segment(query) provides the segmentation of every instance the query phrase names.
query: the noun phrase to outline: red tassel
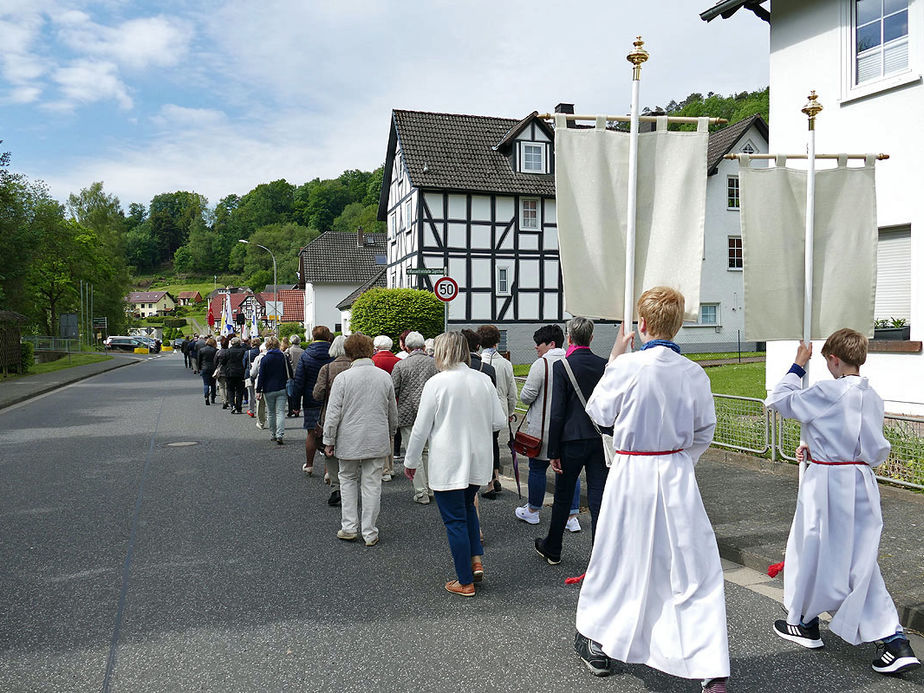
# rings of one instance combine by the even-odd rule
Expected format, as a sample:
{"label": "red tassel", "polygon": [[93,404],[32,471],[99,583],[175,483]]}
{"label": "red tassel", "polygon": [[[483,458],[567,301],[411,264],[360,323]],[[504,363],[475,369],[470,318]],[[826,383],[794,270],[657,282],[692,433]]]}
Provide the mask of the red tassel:
{"label": "red tassel", "polygon": [[576,577],[570,577],[565,579],[565,585],[578,584],[585,578],[586,573]]}
{"label": "red tassel", "polygon": [[784,568],[785,562],[781,562],[769,566],[767,570],[768,576],[772,578],[777,576]]}

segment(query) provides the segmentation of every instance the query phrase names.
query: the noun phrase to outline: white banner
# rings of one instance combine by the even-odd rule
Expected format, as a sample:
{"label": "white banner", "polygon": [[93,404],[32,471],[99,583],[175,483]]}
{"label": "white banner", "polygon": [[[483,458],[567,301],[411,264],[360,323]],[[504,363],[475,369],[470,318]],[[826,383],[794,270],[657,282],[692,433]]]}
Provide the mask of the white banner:
{"label": "white banner", "polygon": [[[565,309],[573,315],[622,320],[624,309],[629,133],[605,130],[605,121],[600,117],[594,129],[567,128],[564,116],[556,116],[555,142],[556,202],[560,255],[564,286]],[[660,285],[670,286],[684,293],[688,320],[698,318],[704,230],[708,133],[708,119],[702,118],[697,132],[668,132],[666,118],[659,119],[657,132],[639,133],[635,276],[634,299],[646,289]]]}
{"label": "white banner", "polygon": [[[782,157],[775,168],[750,168],[748,157],[742,157],[739,172],[745,303],[745,335],[748,340],[762,341],[802,339],[805,286],[804,256],[807,171],[787,168]],[[877,225],[874,157],[862,167],[848,167],[846,158],[842,158],[837,168],[815,171],[815,197],[811,339],[823,340],[839,328],[849,327],[871,337],[873,329],[876,276]]]}

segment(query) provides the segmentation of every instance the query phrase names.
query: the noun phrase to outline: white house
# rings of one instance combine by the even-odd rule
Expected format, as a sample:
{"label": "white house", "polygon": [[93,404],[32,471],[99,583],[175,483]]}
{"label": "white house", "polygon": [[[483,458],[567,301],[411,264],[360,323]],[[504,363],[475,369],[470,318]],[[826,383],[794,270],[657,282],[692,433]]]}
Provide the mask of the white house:
{"label": "white house", "polygon": [[[570,317],[563,309],[556,219],[554,173],[554,129],[535,112],[520,120],[479,116],[394,110],[392,118],[378,218],[387,222],[387,286],[432,289],[433,276],[407,274],[409,268],[445,268],[460,287],[459,297],[450,303],[449,320],[454,330],[492,322],[501,330],[501,350],[510,350],[514,362],[528,362],[535,358],[531,334],[542,324],[562,322]],[[767,152],[767,126],[758,115],[710,135],[708,166],[707,205],[700,315],[699,322],[686,324],[678,338],[687,351],[717,351],[735,348],[743,328],[743,292],[736,167],[721,158],[726,152]],[[617,331],[612,323],[599,327],[594,347],[607,353]],[[573,113],[573,104],[559,104],[556,111]]]}
{"label": "white house", "polygon": [[[877,208],[879,232],[876,308],[876,319],[901,318],[910,322],[910,339],[902,341],[871,341],[871,352],[864,370],[892,413],[924,415],[924,356],[921,349],[924,327],[924,226],[924,170],[916,159],[924,149],[924,134],[916,125],[924,116],[924,0],[889,0],[881,3],[862,0],[774,0],[769,12],[757,2],[725,0],[700,15],[707,21],[746,7],[770,24],[770,137],[774,153],[801,152],[806,147],[806,117],[799,111],[811,89],[816,91],[824,108],[815,121],[817,152],[888,153],[891,159],[877,164]],[[775,342],[768,345],[767,374],[768,387],[787,369],[795,349],[793,342]],[[822,359],[816,355],[811,368],[812,378],[828,377]]]}

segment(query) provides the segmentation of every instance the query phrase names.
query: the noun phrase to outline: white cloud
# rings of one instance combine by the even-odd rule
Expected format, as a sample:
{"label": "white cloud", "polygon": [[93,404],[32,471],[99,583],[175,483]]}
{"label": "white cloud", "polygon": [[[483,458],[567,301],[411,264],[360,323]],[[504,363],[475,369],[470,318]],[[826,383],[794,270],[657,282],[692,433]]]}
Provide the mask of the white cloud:
{"label": "white cloud", "polygon": [[60,87],[64,100],[50,105],[53,109],[66,110],[76,104],[85,104],[98,101],[115,100],[122,109],[131,109],[133,102],[124,83],[119,79],[116,65],[109,62],[85,60],[79,60],[66,67],[57,68],[51,77]]}
{"label": "white cloud", "polygon": [[226,116],[222,111],[214,109],[194,108],[185,107],[173,104],[167,104],[162,106],[158,114],[151,118],[152,123],[162,128],[214,127],[227,122]]}

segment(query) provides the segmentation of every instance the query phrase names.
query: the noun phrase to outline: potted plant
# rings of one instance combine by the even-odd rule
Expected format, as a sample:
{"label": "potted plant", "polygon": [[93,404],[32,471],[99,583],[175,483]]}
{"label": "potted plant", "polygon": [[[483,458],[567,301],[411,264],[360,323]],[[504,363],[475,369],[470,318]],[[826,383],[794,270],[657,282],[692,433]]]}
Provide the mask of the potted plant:
{"label": "potted plant", "polygon": [[874,339],[881,340],[910,340],[910,326],[904,318],[876,319],[874,326]]}

